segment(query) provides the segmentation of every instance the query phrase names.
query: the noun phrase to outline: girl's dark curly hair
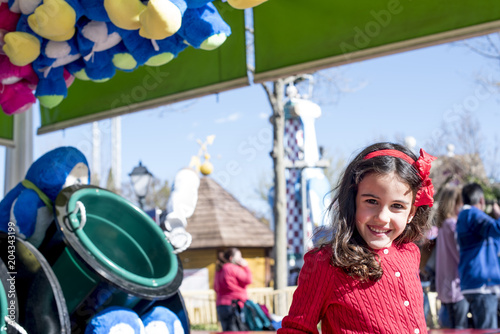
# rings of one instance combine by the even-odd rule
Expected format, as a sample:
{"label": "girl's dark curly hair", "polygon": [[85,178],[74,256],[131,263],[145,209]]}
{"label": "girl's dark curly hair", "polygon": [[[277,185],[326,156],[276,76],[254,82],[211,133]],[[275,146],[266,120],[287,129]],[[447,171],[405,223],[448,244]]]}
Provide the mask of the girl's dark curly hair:
{"label": "girl's dark curly hair", "polygon": [[[332,237],[320,243],[320,247],[332,247],[332,265],[342,268],[348,275],[363,281],[377,281],[382,277],[383,271],[377,255],[368,246],[357,230],[355,218],[356,212],[356,197],[359,183],[367,175],[372,173],[383,174],[396,173],[402,181],[408,184],[413,194],[413,200],[415,200],[415,195],[421,186],[422,180],[419,175],[417,169],[403,159],[384,155],[367,159],[363,158],[371,152],[388,149],[399,150],[415,160],[417,159],[414,153],[404,146],[392,143],[383,142],[371,145],[359,153],[346,168],[334,190],[335,195],[328,209],[332,220]],[[429,227],[428,217],[429,213],[429,206],[419,206],[410,224],[406,224],[405,231],[393,241],[396,246],[418,240]]]}

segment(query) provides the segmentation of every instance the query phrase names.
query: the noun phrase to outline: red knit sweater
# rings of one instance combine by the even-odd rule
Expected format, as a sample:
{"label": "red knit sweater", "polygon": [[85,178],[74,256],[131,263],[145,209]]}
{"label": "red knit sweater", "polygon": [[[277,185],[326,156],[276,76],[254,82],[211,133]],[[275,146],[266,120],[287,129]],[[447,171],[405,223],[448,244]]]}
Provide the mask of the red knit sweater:
{"label": "red knit sweater", "polygon": [[282,321],[282,327],[277,334],[300,333],[318,333],[317,326],[320,320],[322,333],[385,333],[389,334],[412,333],[427,333],[423,309],[423,292],[418,273],[420,254],[418,247],[412,243],[408,243],[397,248],[393,246],[377,251],[381,258],[382,267],[384,272],[382,278],[376,282],[361,282],[345,274],[342,269],[330,265],[331,249],[323,249],[318,252],[310,252],[306,254],[304,265],[300,273],[298,284],[289,313]]}

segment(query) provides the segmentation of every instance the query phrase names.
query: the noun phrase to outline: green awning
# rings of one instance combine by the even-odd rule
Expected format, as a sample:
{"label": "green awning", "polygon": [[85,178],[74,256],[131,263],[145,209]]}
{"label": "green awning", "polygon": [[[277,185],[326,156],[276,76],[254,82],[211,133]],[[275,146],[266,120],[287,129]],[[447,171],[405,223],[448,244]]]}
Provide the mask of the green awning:
{"label": "green awning", "polygon": [[9,116],[4,113],[0,107],[0,145],[7,146],[14,146],[13,123],[13,116]]}
{"label": "green awning", "polygon": [[495,32],[500,30],[500,2],[488,0],[437,1],[433,0],[369,0],[347,1],[323,0],[270,0],[263,5],[254,8],[255,54],[255,82],[271,81],[278,78],[301,73],[311,73],[320,69],[390,54]]}
{"label": "green awning", "polygon": [[218,0],[214,2],[222,18],[231,26],[232,34],[220,48],[212,51],[201,50],[190,47],[180,53],[176,59],[161,67],[153,67],[143,66],[132,72],[118,72],[112,79],[104,83],[76,80],[69,89],[68,96],[60,105],[53,109],[41,108],[41,126],[38,130],[39,134],[141,110],[148,109],[179,101],[219,92],[248,85],[246,57],[244,11],[234,9],[227,4]]}

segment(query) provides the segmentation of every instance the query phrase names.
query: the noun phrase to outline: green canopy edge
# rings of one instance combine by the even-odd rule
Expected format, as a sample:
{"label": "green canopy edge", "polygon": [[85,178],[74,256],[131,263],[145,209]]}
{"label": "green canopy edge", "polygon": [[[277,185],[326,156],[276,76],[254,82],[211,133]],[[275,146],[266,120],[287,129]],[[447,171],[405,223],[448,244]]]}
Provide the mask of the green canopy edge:
{"label": "green canopy edge", "polygon": [[254,82],[271,81],[281,77],[302,73],[311,73],[317,70],[335,66],[477,36],[500,31],[500,2],[487,0],[436,1],[432,0],[366,0],[350,1],[312,0],[307,2],[295,0],[270,0],[262,5],[254,8],[255,73]]}
{"label": "green canopy edge", "polygon": [[11,147],[14,147],[14,136],[13,132],[14,120],[13,116],[6,115],[0,107],[0,145]]}

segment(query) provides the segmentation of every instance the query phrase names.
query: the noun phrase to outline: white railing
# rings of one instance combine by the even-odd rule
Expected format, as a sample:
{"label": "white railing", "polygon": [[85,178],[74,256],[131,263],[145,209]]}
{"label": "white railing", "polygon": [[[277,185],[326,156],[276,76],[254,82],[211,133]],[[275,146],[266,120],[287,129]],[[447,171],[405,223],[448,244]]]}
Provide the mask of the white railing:
{"label": "white railing", "polygon": [[[189,318],[191,324],[195,325],[202,324],[217,324],[217,315],[215,302],[216,298],[214,290],[192,290],[190,291],[181,291]],[[249,299],[253,300],[255,302],[266,306],[270,313],[282,316],[286,315],[290,307],[292,301],[293,293],[296,287],[294,286],[279,290],[275,290],[272,288],[251,288],[247,289]],[[279,310],[281,309],[280,300],[285,303],[284,314],[280,314]]]}
{"label": "white railing", "polygon": [[[194,291],[181,291],[189,318],[191,325],[217,325],[217,315],[215,303],[216,296],[214,290],[198,290]],[[255,302],[265,305],[268,309],[270,313],[283,316],[287,314],[291,304],[293,295],[296,287],[292,286],[282,290],[275,290],[272,288],[251,288],[247,289],[249,298]],[[439,328],[437,316],[438,318],[440,304],[436,293],[430,292],[429,297],[431,312],[427,320],[430,328]],[[285,304],[285,314],[279,312],[280,307],[279,302],[282,297]]]}

